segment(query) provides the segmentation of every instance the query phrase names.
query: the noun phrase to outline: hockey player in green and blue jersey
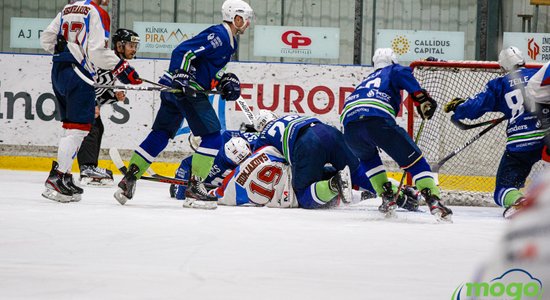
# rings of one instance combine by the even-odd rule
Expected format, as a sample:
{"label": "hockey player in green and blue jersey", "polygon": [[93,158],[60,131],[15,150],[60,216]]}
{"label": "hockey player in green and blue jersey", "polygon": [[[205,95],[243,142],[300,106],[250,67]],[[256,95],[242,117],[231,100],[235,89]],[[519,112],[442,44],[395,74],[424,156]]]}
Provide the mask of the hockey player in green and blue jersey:
{"label": "hockey player in green and blue jersey", "polygon": [[[372,191],[372,187],[365,175],[365,170],[361,168],[359,161],[348,148],[340,131],[333,127],[323,123],[316,118],[296,115],[289,115],[278,118],[271,111],[261,110],[255,119],[255,129],[261,133],[256,143],[255,150],[265,146],[273,146],[282,154],[286,162],[291,165],[292,179],[292,186],[297,198],[299,207],[310,209],[329,206],[334,199],[339,199],[346,203],[352,203],[352,185],[356,185],[366,190]],[[334,176],[329,179],[324,178],[325,164],[331,164],[337,172]]]}
{"label": "hockey player in green and blue jersey", "polygon": [[209,197],[203,183],[210,171],[215,157],[222,145],[220,122],[207,96],[199,91],[216,89],[220,91],[223,99],[233,101],[240,97],[240,82],[235,74],[224,72],[227,64],[237,49],[237,35],[244,32],[248,27],[253,16],[253,11],[247,3],[241,0],[226,0],[222,6],[223,23],[209,27],[194,37],[181,43],[173,52],[168,70],[159,82],[181,91],[183,93],[161,93],[161,105],[154,122],[151,132],[135,151],[131,159],[128,173],[118,185],[120,189],[115,194],[115,198],[122,204],[133,197],[136,179],[140,178],[147,168],[167,145],[170,138],[173,138],[185,118],[193,134],[202,140],[197,150],[193,155],[190,181],[183,206],[197,208],[213,208],[216,203],[216,197]]}
{"label": "hockey player in green and blue jersey", "polygon": [[487,112],[502,112],[508,119],[506,149],[501,159],[496,177],[496,187],[494,193],[494,200],[497,205],[506,208],[519,203],[525,199],[519,189],[523,187],[533,165],[541,159],[545,131],[541,128],[541,124],[536,117],[525,110],[523,94],[518,85],[526,85],[529,79],[536,73],[538,69],[529,69],[523,68],[525,61],[519,49],[515,47],[508,47],[499,53],[499,64],[505,71],[514,73],[488,81],[485,91],[465,100],[457,97],[444,106],[445,112],[454,112],[452,118],[456,120],[469,119],[473,120],[482,116]]}
{"label": "hockey player in green and blue jersey", "polygon": [[397,59],[392,49],[386,48],[376,49],[373,59],[375,71],[366,78],[346,100],[344,109],[341,115],[341,121],[344,126],[344,133],[345,141],[367,170],[367,174],[377,194],[382,197],[383,202],[379,209],[382,213],[391,214],[398,207],[394,199],[397,188],[388,180],[387,174],[379,154],[378,147],[383,150],[398,163],[401,168],[407,171],[412,175],[414,183],[425,199],[432,213],[439,219],[451,219],[452,212],[449,208],[445,207],[440,199],[440,192],[430,168],[421,151],[404,129],[397,125],[395,118],[399,110],[402,100],[400,92],[405,89],[411,96],[417,106],[419,113],[423,119],[431,119],[436,109],[436,103],[426,91],[422,89],[414,77],[410,68],[398,64]]}

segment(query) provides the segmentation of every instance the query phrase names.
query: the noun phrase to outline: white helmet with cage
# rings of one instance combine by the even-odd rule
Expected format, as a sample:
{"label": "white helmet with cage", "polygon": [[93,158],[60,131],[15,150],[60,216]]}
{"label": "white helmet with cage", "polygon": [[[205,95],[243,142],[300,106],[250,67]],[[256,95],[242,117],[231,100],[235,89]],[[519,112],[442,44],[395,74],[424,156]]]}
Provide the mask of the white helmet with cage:
{"label": "white helmet with cage", "polygon": [[242,0],[226,0],[222,6],[222,11],[223,21],[229,22],[233,22],[236,16],[241,16],[245,22],[249,22],[253,17],[254,13],[252,9],[249,4]]}
{"label": "white helmet with cage", "polygon": [[241,137],[233,137],[225,143],[224,148],[224,152],[227,158],[228,158],[236,165],[240,164],[244,160],[252,154],[250,147],[247,141]]}
{"label": "white helmet with cage", "polygon": [[394,64],[398,63],[397,57],[394,52],[391,48],[378,48],[375,52],[372,59],[374,67],[375,70]]}
{"label": "white helmet with cage", "polygon": [[271,111],[262,109],[259,112],[255,117],[254,120],[254,127],[256,131],[261,132],[265,127],[268,123],[278,118],[276,114]]}
{"label": "white helmet with cage", "polygon": [[525,65],[525,61],[522,53],[517,47],[511,46],[504,49],[500,52],[498,62],[502,69],[508,72],[513,70],[518,67],[521,67]]}

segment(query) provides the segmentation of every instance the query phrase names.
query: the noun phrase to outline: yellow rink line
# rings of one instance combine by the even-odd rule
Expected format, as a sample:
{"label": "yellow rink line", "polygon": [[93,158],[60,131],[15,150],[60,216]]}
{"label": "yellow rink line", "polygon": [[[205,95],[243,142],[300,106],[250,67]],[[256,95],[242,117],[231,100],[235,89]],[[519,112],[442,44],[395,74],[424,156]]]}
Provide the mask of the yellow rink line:
{"label": "yellow rink line", "polygon": [[[444,190],[457,190],[481,192],[487,192],[492,193],[495,187],[495,177],[483,176],[464,176],[439,174],[440,187]],[[0,156],[0,169],[38,171],[48,172],[51,168],[51,165],[54,158],[40,157],[10,156]],[[167,176],[173,176],[180,163],[155,162],[152,166],[153,170],[158,173]],[[121,174],[110,160],[99,160],[99,166],[103,168],[107,168],[111,170],[116,174]],[[389,172],[387,175],[399,181],[402,173],[394,172]],[[79,172],[78,165],[75,160],[73,164],[72,171],[76,174]]]}
{"label": "yellow rink line", "polygon": [[[10,156],[0,156],[0,169],[18,170],[37,171],[49,172],[51,168],[51,165],[54,158],[40,157]],[[166,176],[173,176],[180,163],[173,163],[155,162],[153,165],[153,170]],[[99,160],[99,167],[111,169],[115,175],[120,173],[111,160]],[[79,172],[78,165],[75,158],[72,168],[72,173],[78,174]],[[126,165],[127,161],[125,161]]]}

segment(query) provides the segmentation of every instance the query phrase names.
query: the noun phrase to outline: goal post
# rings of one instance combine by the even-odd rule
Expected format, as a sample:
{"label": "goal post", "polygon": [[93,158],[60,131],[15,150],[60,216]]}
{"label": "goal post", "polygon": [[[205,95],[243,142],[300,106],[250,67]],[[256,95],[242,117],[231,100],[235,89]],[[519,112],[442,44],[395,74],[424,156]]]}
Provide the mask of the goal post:
{"label": "goal post", "polygon": [[[450,122],[451,113],[447,114],[443,112],[443,106],[453,98],[458,97],[466,99],[484,91],[486,85],[490,80],[505,75],[496,62],[469,61],[435,62],[423,61],[415,61],[410,65],[413,70],[413,74],[420,84],[438,104],[438,108],[432,119],[427,122],[423,131],[423,135],[418,144],[429,164],[433,166],[450,153],[462,146],[470,139],[485,128],[483,127],[476,128],[469,130],[461,130]],[[501,123],[445,163],[438,172],[438,182],[442,192],[442,196],[446,202],[455,205],[488,206],[494,205],[493,196],[495,185],[495,178],[500,160],[506,145],[506,127],[507,121]],[[411,135],[417,130],[421,120],[413,111],[412,107],[408,107],[408,130]],[[463,120],[467,124],[477,123],[502,117],[501,113],[490,112],[473,121]],[[531,175],[541,170],[540,164],[536,164],[532,170]],[[538,68],[541,66],[528,64],[527,68]]]}

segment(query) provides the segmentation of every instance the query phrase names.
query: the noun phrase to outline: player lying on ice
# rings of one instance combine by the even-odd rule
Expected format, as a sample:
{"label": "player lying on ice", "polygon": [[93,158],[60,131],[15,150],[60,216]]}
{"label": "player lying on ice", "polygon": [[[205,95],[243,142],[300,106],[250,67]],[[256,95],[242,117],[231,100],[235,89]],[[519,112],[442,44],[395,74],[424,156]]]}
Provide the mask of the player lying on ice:
{"label": "player lying on ice", "polygon": [[[337,205],[340,200],[345,203],[355,203],[370,197],[372,189],[357,160],[351,153],[343,141],[341,133],[336,129],[314,118],[291,115],[279,118],[271,111],[261,110],[255,120],[255,127],[260,133],[254,154],[239,165],[224,181],[221,187],[210,192],[218,197],[220,205],[236,205],[249,204],[273,207],[284,207],[319,208]],[[409,187],[410,197],[403,196],[398,199],[406,209],[416,210],[418,203],[418,195]],[[368,191],[361,196],[352,197],[352,183]],[[326,167],[327,162],[333,167]],[[283,136],[287,136],[282,143]]]}
{"label": "player lying on ice", "polygon": [[[257,134],[248,132],[243,132],[235,130],[225,130],[222,134],[223,145],[216,156],[212,167],[208,175],[203,182],[206,184],[219,186],[225,177],[243,161],[251,155],[251,150],[257,138]],[[193,156],[191,155],[182,160],[175,174],[176,179],[190,180],[191,175],[191,169]],[[171,197],[181,200],[186,200],[185,193],[187,186],[183,185],[170,185],[170,193]]]}
{"label": "player lying on ice", "polygon": [[496,176],[496,185],[494,193],[494,200],[497,205],[505,208],[504,217],[508,217],[514,213],[516,207],[520,207],[525,198],[519,189],[523,187],[533,165],[541,159],[545,130],[541,129],[541,124],[535,116],[525,109],[523,94],[519,85],[526,85],[528,80],[536,73],[537,69],[524,69],[525,61],[519,49],[515,47],[508,47],[500,52],[498,62],[502,69],[510,73],[504,76],[493,79],[487,83],[485,91],[468,99],[456,98],[445,105],[444,112],[454,112],[451,118],[457,120],[469,119],[474,120],[489,112],[501,112],[508,120],[506,149],[502,156]]}
{"label": "player lying on ice", "polygon": [[435,182],[433,174],[421,151],[405,130],[396,123],[395,118],[399,111],[402,100],[400,92],[405,89],[411,96],[422,119],[429,120],[436,111],[437,104],[421,86],[413,76],[411,68],[398,65],[396,56],[391,48],[382,48],[376,50],[373,57],[373,62],[375,71],[366,78],[346,100],[340,119],[344,127],[344,136],[347,144],[365,167],[366,173],[376,192],[384,200],[379,210],[387,215],[392,215],[397,205],[395,201],[395,195],[397,187],[388,180],[387,174],[379,154],[379,148],[383,150],[405,170],[411,174],[415,185],[421,193],[429,207],[431,213],[439,220],[450,220],[453,212],[444,205],[440,197],[440,191]]}

